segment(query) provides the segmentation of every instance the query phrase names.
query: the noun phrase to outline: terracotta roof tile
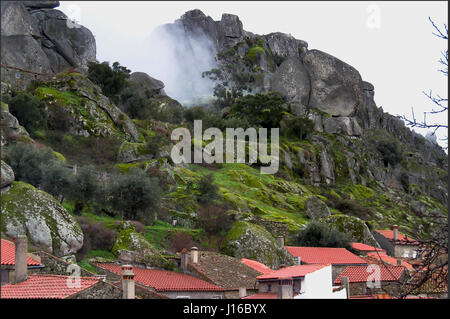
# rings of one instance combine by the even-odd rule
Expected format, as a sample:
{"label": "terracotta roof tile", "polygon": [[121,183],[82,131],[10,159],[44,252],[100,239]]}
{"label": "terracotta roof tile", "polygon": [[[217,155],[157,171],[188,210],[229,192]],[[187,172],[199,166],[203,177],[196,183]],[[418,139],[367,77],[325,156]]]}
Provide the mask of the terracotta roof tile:
{"label": "terracotta roof tile", "polygon": [[383,249],[361,243],[360,243],[355,242],[351,243],[352,248],[356,250],[365,252],[376,251],[385,252],[385,250]]}
{"label": "terracotta roof tile", "polygon": [[364,260],[344,248],[315,247],[296,247],[286,246],[287,251],[294,257],[300,256],[301,262],[309,264],[330,264],[339,265],[362,264],[367,264]]}
{"label": "terracotta roof tile", "polygon": [[243,258],[242,257],[241,262],[255,270],[261,274],[265,274],[273,272],[274,270],[265,265],[264,264],[254,260]]}
{"label": "terracotta roof tile", "polygon": [[[15,265],[15,243],[5,239],[1,239],[1,265]],[[27,257],[27,265],[30,266],[39,266],[40,264],[39,262],[28,256]]]}
{"label": "terracotta roof tile", "polygon": [[[133,267],[133,272],[135,275],[135,280],[143,285],[154,288],[157,292],[174,291],[224,291],[224,289],[193,276],[164,270],[148,269],[136,267]],[[121,266],[122,265],[102,263],[95,263],[98,266],[120,275],[122,271]]]}
{"label": "terracotta roof tile", "polygon": [[[344,276],[349,278],[349,283],[365,282],[370,278],[368,277],[374,274],[374,270],[369,268],[369,266],[347,266],[344,270],[336,279],[333,284],[341,284],[341,278]],[[381,267],[380,265],[380,276],[379,281],[398,281],[405,270],[403,266],[393,266]]]}
{"label": "terracotta roof tile", "polygon": [[190,269],[206,280],[224,288],[231,289],[237,289],[240,287],[244,286],[248,289],[255,289],[256,279],[261,273],[246,264],[241,262],[239,259],[218,253],[201,251],[199,254],[198,263],[194,264],[190,262],[189,265]]}
{"label": "terracotta roof tile", "polygon": [[[398,235],[398,239],[396,243],[399,244],[411,244],[415,245],[419,244],[418,242],[411,238],[409,238],[399,232]],[[375,230],[382,235],[386,238],[392,241],[394,241],[394,234],[393,230]]]}
{"label": "terracotta roof tile", "polygon": [[303,277],[306,275],[321,269],[329,265],[325,264],[321,265],[322,264],[312,264],[310,265],[297,265],[280,269],[271,273],[265,274],[257,277],[258,280],[267,279],[280,279],[290,277],[294,278],[297,277]]}
{"label": "terracotta roof tile", "polygon": [[69,276],[51,275],[29,275],[27,280],[17,284],[6,284],[1,287],[1,298],[10,299],[63,299],[86,289],[99,282],[99,279],[94,277],[80,277],[80,283],[79,287],[69,287],[68,282]]}

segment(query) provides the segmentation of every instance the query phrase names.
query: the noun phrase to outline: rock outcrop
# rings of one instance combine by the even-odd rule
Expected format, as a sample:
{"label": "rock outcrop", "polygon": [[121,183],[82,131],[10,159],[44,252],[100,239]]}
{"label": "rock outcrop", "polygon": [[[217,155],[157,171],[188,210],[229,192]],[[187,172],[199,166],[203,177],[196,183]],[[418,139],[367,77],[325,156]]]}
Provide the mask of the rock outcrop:
{"label": "rock outcrop", "polygon": [[1,166],[0,185],[0,189],[4,189],[3,188],[8,186],[14,181],[15,177],[14,172],[11,167],[2,160],[1,161]]}
{"label": "rock outcrop", "polygon": [[307,199],[305,204],[306,212],[307,216],[311,219],[313,220],[317,220],[321,218],[325,218],[331,215],[330,211],[326,204],[321,200],[318,197],[312,196]]}
{"label": "rock outcrop", "polygon": [[96,55],[96,45],[94,36],[88,29],[71,21],[64,13],[54,8],[59,5],[59,1],[1,1],[1,45],[2,81],[20,85],[27,85],[38,76],[49,76],[72,68],[83,72],[87,72],[87,65],[89,61],[95,61]]}
{"label": "rock outcrop", "polygon": [[19,235],[27,235],[33,246],[44,250],[58,256],[62,256],[75,253],[83,246],[83,233],[78,223],[66,210],[59,202],[50,195],[24,182],[13,182],[10,187],[2,192],[1,211],[2,209],[1,232],[10,237],[16,237]]}

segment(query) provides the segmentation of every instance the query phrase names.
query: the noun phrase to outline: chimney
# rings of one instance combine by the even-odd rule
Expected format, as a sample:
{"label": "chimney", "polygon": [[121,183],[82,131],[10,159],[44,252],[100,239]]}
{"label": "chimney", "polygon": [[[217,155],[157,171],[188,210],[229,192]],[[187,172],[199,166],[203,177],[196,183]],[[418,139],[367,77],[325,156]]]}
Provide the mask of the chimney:
{"label": "chimney", "polygon": [[284,247],[284,237],[282,236],[277,236],[277,239],[279,243],[281,246],[282,247]]}
{"label": "chimney", "polygon": [[297,265],[301,265],[301,258],[300,256],[296,256],[295,258],[294,256],[294,264]]}
{"label": "chimney", "polygon": [[27,237],[24,235],[19,235],[15,240],[15,268],[14,275],[15,273],[14,283],[16,284],[24,281],[28,279],[27,270]]}
{"label": "chimney", "polygon": [[197,264],[198,262],[198,248],[196,247],[192,247],[190,251],[191,257],[191,261],[193,264]]}
{"label": "chimney", "polygon": [[122,281],[123,299],[135,299],[135,283],[134,279],[135,275],[133,272],[133,267],[130,265],[122,265]]}
{"label": "chimney", "polygon": [[183,248],[181,252],[180,259],[180,267],[183,272],[186,272],[188,269],[188,265],[189,257],[188,250],[185,248]]}
{"label": "chimney", "polygon": [[342,278],[341,276],[342,287],[343,285],[346,290],[346,296],[348,300],[350,295],[349,286],[349,281],[348,277],[344,276]]}
{"label": "chimney", "polygon": [[243,298],[247,296],[246,287],[242,286],[244,287],[239,287],[239,298]]}
{"label": "chimney", "polygon": [[396,262],[397,266],[401,266],[402,264],[402,260],[401,259],[397,259]]}
{"label": "chimney", "polygon": [[293,297],[293,279],[289,277],[285,278],[280,278],[279,285],[279,291],[278,295],[279,299],[292,299]]}
{"label": "chimney", "polygon": [[394,241],[397,241],[398,239],[398,225],[393,225],[393,237]]}

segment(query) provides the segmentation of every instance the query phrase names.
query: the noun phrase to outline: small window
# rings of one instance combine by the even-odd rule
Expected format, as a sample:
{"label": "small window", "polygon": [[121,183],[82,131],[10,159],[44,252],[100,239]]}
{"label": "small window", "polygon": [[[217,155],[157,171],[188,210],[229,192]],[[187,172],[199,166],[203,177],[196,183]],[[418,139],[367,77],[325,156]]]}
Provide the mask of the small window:
{"label": "small window", "polygon": [[9,271],[7,270],[2,270],[1,273],[1,285],[7,284],[9,280]]}
{"label": "small window", "polygon": [[268,292],[271,292],[272,290],[271,284],[268,284],[267,289]]}

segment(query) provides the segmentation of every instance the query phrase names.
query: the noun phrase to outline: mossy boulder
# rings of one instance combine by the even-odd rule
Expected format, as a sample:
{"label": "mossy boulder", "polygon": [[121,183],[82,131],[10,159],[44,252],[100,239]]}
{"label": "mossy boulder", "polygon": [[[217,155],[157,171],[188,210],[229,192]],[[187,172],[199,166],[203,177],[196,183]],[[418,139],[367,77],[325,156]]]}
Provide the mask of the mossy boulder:
{"label": "mossy boulder", "polygon": [[117,158],[119,162],[124,163],[135,162],[135,161],[152,159],[155,154],[152,154],[150,150],[147,147],[145,143],[136,143],[125,141],[121,144],[119,149]]}
{"label": "mossy boulder", "polygon": [[0,188],[3,188],[9,185],[14,181],[15,177],[14,172],[10,166],[3,161],[1,161],[1,167],[0,184]]}
{"label": "mossy boulder", "polygon": [[365,222],[357,217],[339,214],[337,215],[332,215],[320,220],[332,228],[337,230],[350,236],[354,242],[358,242],[377,247],[380,247],[374,238]]}
{"label": "mossy boulder", "polygon": [[329,209],[325,203],[317,197],[315,196],[311,196],[307,198],[305,205],[307,216],[311,219],[316,220],[321,218],[325,218],[331,215],[331,213]]}
{"label": "mossy boulder", "polygon": [[174,264],[163,256],[162,253],[146,240],[144,236],[136,231],[134,226],[127,222],[125,222],[120,225],[116,240],[112,248],[113,253],[120,258],[124,259],[128,262],[143,264],[154,267],[168,269],[174,269]]}
{"label": "mossy boulder", "polygon": [[83,246],[83,233],[78,223],[67,211],[60,203],[49,194],[38,189],[29,184],[22,182],[13,182],[10,188],[3,191],[2,196],[1,208],[2,212],[1,227],[2,233],[10,237],[16,237],[19,235],[27,235],[32,245],[49,252],[57,256],[62,256],[75,253]]}
{"label": "mossy boulder", "polygon": [[266,229],[260,226],[244,221],[237,221],[227,235],[225,239],[225,253],[233,256],[237,258],[246,258],[256,260],[272,268],[277,268],[281,265],[292,265],[292,259],[290,255]]}

